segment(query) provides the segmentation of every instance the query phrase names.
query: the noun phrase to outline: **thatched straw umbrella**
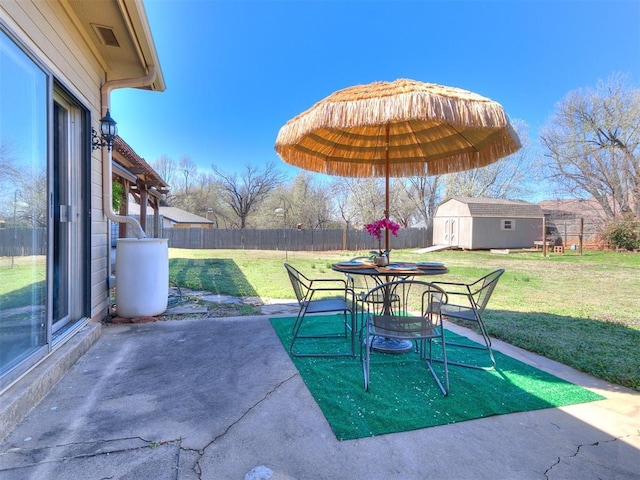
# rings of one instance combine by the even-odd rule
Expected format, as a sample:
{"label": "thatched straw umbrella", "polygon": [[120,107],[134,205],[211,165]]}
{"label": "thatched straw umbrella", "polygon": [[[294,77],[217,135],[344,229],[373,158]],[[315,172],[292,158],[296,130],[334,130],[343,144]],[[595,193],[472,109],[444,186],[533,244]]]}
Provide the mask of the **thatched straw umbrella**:
{"label": "thatched straw umbrella", "polygon": [[[351,87],[335,92],[287,122],[280,130],[274,148],[285,162],[314,172],[351,177],[385,177],[385,217],[389,218],[389,177],[395,177],[446,174],[485,166],[518,150],[522,146],[501,105],[489,99],[462,89],[404,79],[391,82],[379,82]],[[389,248],[388,231],[385,248]]]}

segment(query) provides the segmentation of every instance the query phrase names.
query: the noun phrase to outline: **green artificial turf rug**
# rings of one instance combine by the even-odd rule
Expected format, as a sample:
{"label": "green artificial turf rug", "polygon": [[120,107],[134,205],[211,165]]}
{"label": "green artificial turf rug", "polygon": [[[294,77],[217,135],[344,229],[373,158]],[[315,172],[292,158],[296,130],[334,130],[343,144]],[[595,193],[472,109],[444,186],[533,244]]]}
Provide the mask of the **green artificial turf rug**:
{"label": "green artificial turf rug", "polygon": [[[498,352],[493,351],[497,362],[497,368],[491,371],[449,366],[450,394],[445,398],[417,353],[396,354],[372,353],[369,392],[364,390],[362,366],[356,344],[356,357],[339,358],[321,357],[291,357],[300,374],[338,439],[345,440],[405,431],[459,422],[496,415],[549,408],[600,400],[605,398],[584,388],[568,382]],[[303,351],[317,351],[321,348],[328,352],[349,350],[349,342],[345,340],[314,340],[304,339],[296,342],[296,347]],[[455,361],[488,363],[487,351],[447,346],[448,361]],[[294,318],[271,318],[271,323],[288,353]],[[302,327],[311,328],[315,332],[334,331],[341,319],[329,316],[317,316],[309,323],[309,316]],[[446,341],[465,342],[471,341],[448,331]],[[443,371],[441,363],[433,363],[440,377]]]}

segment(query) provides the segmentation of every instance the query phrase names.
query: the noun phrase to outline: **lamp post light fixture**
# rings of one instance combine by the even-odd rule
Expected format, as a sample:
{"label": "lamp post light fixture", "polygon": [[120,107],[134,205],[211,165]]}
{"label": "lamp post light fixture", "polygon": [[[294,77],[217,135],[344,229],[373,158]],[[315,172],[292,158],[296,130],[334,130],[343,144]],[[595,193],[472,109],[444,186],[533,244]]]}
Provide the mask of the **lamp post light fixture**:
{"label": "lamp post light fixture", "polygon": [[95,150],[106,146],[110,152],[112,149],[113,143],[117,134],[117,123],[110,115],[109,109],[108,108],[105,116],[100,119],[100,136],[92,127],[92,149]]}
{"label": "lamp post light fixture", "polygon": [[274,214],[279,217],[282,217],[283,221],[283,227],[282,225],[283,235],[283,240],[285,252],[285,260],[288,261],[288,248],[286,235],[286,204],[283,198],[283,204],[285,208],[277,208],[274,210]]}

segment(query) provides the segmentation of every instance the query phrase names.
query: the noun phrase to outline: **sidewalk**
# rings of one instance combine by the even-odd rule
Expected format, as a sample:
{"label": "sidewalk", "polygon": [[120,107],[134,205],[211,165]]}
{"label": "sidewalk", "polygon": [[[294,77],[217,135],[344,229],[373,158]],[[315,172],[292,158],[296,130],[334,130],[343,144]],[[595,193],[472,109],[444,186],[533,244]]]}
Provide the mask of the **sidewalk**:
{"label": "sidewalk", "polygon": [[638,479],[640,460],[640,394],[615,385],[610,385],[556,363],[497,342],[495,348],[607,396],[608,400],[560,408],[506,415],[408,432],[343,442],[337,441],[265,316],[212,319],[175,320],[145,324],[103,325],[100,338],[31,413],[0,444],[0,476],[3,480],[50,479],[80,480],[117,479],[217,480],[392,479]]}

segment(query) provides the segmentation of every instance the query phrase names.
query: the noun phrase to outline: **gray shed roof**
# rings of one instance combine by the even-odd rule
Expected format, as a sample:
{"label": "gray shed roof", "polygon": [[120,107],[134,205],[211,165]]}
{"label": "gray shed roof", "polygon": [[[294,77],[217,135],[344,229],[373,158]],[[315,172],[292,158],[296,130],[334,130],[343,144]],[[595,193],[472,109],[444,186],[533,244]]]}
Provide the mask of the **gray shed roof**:
{"label": "gray shed roof", "polygon": [[467,205],[471,216],[476,217],[501,217],[524,218],[541,218],[545,215],[539,205],[517,200],[512,200],[488,198],[477,198],[457,196],[448,200],[456,200]]}

